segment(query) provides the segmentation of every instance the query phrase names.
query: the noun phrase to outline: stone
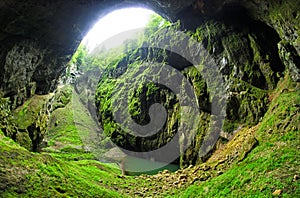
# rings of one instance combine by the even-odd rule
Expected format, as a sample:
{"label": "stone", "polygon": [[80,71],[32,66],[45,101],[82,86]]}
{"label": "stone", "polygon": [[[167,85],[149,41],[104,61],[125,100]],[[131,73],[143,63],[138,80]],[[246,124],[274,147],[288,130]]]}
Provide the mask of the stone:
{"label": "stone", "polygon": [[277,196],[281,195],[282,194],[282,190],[280,189],[275,190],[272,194],[272,195]]}
{"label": "stone", "polygon": [[178,180],[180,180],[187,179],[187,175],[179,175]]}
{"label": "stone", "polygon": [[173,181],[173,185],[177,186],[180,182],[179,181],[175,181],[174,183]]}
{"label": "stone", "polygon": [[218,171],[217,174],[218,176],[224,173],[222,172],[224,171]]}
{"label": "stone", "polygon": [[299,180],[300,176],[296,174],[297,175],[294,175],[293,180],[295,183],[295,181]]}
{"label": "stone", "polygon": [[194,184],[195,182],[199,180],[199,177],[194,177],[190,183],[190,184]]}

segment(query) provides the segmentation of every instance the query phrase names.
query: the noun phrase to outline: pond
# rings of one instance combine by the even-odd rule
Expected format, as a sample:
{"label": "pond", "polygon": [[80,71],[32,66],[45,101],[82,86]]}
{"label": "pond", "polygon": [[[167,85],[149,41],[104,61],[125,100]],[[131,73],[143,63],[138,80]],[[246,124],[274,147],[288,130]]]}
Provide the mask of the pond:
{"label": "pond", "polygon": [[174,172],[180,168],[179,165],[175,164],[171,164],[167,163],[154,161],[146,159],[139,158],[130,156],[127,156],[123,158],[121,163],[120,164],[120,168],[125,170],[127,176],[128,175],[135,176],[143,174],[153,175],[158,173],[159,171],[168,170],[171,172]]}

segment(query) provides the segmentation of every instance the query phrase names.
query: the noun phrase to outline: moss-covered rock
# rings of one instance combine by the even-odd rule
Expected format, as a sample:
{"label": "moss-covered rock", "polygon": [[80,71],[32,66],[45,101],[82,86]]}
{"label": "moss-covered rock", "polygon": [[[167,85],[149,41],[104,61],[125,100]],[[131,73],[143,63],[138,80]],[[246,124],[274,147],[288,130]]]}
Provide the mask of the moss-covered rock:
{"label": "moss-covered rock", "polygon": [[299,65],[300,47],[300,41],[299,37],[300,33],[300,25],[299,21],[300,13],[300,3],[296,0],[285,1],[275,0],[269,0],[265,1],[258,1],[255,3],[250,1],[246,4],[252,16],[256,19],[264,22],[274,29],[280,37],[280,41],[278,46],[279,52],[280,57],[286,68],[290,69],[290,74],[293,81],[299,81],[299,75],[300,71],[298,65]]}
{"label": "moss-covered rock", "polygon": [[40,151],[42,142],[46,134],[48,129],[48,125],[50,117],[50,113],[57,108],[64,106],[71,101],[72,89],[66,88],[54,94],[44,95],[35,95],[29,99],[22,105],[15,109],[16,110],[11,111],[11,106],[8,97],[7,99],[1,98],[1,115],[4,119],[1,119],[1,128],[8,137],[10,137],[22,146],[31,151]]}
{"label": "moss-covered rock", "polygon": [[50,107],[48,110],[48,106],[51,95],[47,95],[41,96],[35,95],[27,101],[21,106],[14,110],[13,115],[15,124],[19,131],[16,137],[16,141],[30,150],[34,151],[38,151],[40,149],[40,145],[46,133],[49,119]]}
{"label": "moss-covered rock", "polygon": [[18,134],[18,129],[14,123],[14,120],[11,111],[10,102],[9,98],[4,98],[0,97],[0,118],[1,116],[0,123],[0,127],[3,131],[6,136],[11,137],[16,137],[17,132]]}
{"label": "moss-covered rock", "polygon": [[[258,123],[268,108],[268,90],[272,90],[276,85],[280,76],[284,70],[277,52],[277,43],[280,39],[273,30],[261,23],[253,20],[248,17],[244,17],[245,21],[235,21],[231,22],[225,10],[223,19],[205,21],[194,31],[187,32],[189,36],[203,46],[217,65],[216,69],[221,73],[225,89],[225,97],[228,97],[225,122],[215,129],[210,128],[210,122],[218,123],[218,118],[212,113],[212,105],[222,105],[221,98],[214,96],[216,90],[220,89],[213,72],[208,69],[199,70],[199,68],[205,68],[207,63],[207,57],[200,57],[203,61],[194,66],[187,60],[171,50],[178,48],[187,51],[193,49],[191,62],[203,54],[197,53],[200,49],[184,45],[186,41],[175,33],[179,26],[167,28],[159,31],[144,43],[143,47],[131,52],[109,65],[98,85],[96,97],[99,119],[104,129],[105,134],[109,137],[118,145],[128,150],[141,151],[148,151],[157,149],[166,144],[173,138],[180,128],[180,113],[182,109],[178,100],[170,88],[154,83],[149,83],[147,79],[153,69],[151,65],[161,64],[161,69],[157,69],[155,74],[158,78],[162,76],[166,79],[172,79],[175,73],[163,73],[163,68],[165,64],[171,65],[173,69],[180,72],[192,86],[200,113],[195,137],[191,139],[178,140],[178,147],[182,148],[186,140],[190,146],[181,154],[180,161],[181,166],[198,163],[208,158],[199,159],[199,150],[208,133],[212,130],[218,130],[233,133],[241,125],[247,125],[252,126]],[[146,138],[134,136],[124,129],[127,123],[134,122],[140,125],[146,125],[151,121],[149,115],[149,107],[155,103],[160,103],[166,108],[168,116],[165,124],[161,131],[155,135]],[[261,41],[271,35],[273,40],[262,44]],[[118,114],[122,115],[121,125],[115,119]],[[191,131],[187,131],[187,137],[193,136]],[[185,84],[181,84],[182,90],[186,89]],[[212,144],[210,150],[215,149]],[[163,43],[164,47],[159,46]],[[148,45],[153,47],[144,47]]]}
{"label": "moss-covered rock", "polygon": [[81,100],[82,97],[76,92],[74,87],[70,85],[60,86],[53,97],[52,108],[49,120],[49,123],[47,127],[47,132],[44,138],[42,151],[47,152],[53,156],[64,159],[73,160],[96,159],[104,160],[103,153],[107,151],[111,146],[108,140],[105,140],[97,122],[96,122],[88,108],[88,104]]}

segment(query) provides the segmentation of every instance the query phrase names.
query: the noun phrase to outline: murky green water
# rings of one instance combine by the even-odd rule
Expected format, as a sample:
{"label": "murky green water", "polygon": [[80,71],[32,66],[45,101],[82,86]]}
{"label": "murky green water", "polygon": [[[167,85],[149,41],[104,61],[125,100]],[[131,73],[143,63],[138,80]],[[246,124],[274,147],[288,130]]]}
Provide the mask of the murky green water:
{"label": "murky green water", "polygon": [[174,172],[180,168],[179,165],[174,164],[170,164],[161,162],[157,162],[149,160],[139,158],[128,156],[123,159],[123,167],[125,168],[127,175],[139,175],[144,174],[153,175],[158,173],[159,171],[168,170],[172,172]]}

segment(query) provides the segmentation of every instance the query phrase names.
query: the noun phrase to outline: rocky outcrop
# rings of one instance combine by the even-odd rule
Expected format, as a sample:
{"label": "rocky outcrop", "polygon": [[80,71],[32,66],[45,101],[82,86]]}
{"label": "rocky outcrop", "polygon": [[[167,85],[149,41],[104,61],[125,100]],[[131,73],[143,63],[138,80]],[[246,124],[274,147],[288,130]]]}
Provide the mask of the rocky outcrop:
{"label": "rocky outcrop", "polygon": [[53,111],[64,106],[71,101],[72,90],[68,89],[65,91],[61,91],[59,90],[54,93],[49,94],[45,95],[34,95],[29,99],[22,105],[12,110],[11,103],[9,98],[4,98],[0,97],[0,128],[4,133],[6,135],[25,148],[30,151],[38,152],[41,151],[43,141],[45,136],[48,131],[49,124],[51,120],[51,115]]}
{"label": "rocky outcrop", "polygon": [[8,98],[1,98],[1,102],[0,115],[1,115],[0,128],[4,133],[7,136],[11,138],[22,146],[31,151],[35,151],[35,152],[40,150],[40,144],[43,139],[47,129],[50,113],[50,109],[48,109],[51,105],[49,99],[52,97],[48,95],[44,95],[42,96],[34,96],[23,105],[19,107],[13,111],[10,110],[10,103]]}
{"label": "rocky outcrop", "polygon": [[4,64],[0,66],[2,71],[1,82],[1,90],[4,97],[10,97],[12,104],[13,109],[23,104],[25,101],[36,93],[39,94],[43,94],[52,91],[56,88],[57,82],[59,76],[64,73],[63,67],[57,69],[57,65],[56,61],[51,60],[52,54],[47,50],[42,47],[35,41],[26,40],[18,43],[12,44],[11,48],[9,49],[2,47],[1,52],[1,56],[5,57]]}
{"label": "rocky outcrop", "polygon": [[[220,11],[215,18],[202,20],[196,29],[187,33],[191,38],[189,42],[195,41],[201,45],[186,44],[186,38],[178,36],[177,30],[170,27],[157,33],[144,43],[144,47],[130,52],[115,65],[110,65],[100,80],[97,91],[96,100],[99,117],[105,132],[112,140],[116,144],[127,150],[138,152],[145,152],[155,150],[164,146],[174,138],[178,149],[175,153],[184,150],[179,159],[173,160],[184,166],[206,160],[210,153],[200,156],[199,151],[207,135],[213,131],[224,131],[232,134],[239,125],[246,125],[253,126],[261,120],[268,107],[268,91],[273,90],[285,70],[278,53],[277,43],[280,42],[280,37],[273,29],[263,23],[254,20],[248,15],[243,16],[240,10],[235,9]],[[177,138],[176,134],[181,129],[181,111],[186,111],[180,100],[171,85],[176,75],[177,70],[188,79],[188,83],[180,80],[179,84],[182,94],[186,92],[187,84],[191,84],[194,93],[196,97],[199,114],[195,137],[188,128]],[[134,122],[145,127],[155,119],[151,115],[151,104],[161,103],[166,110],[166,123],[157,134],[147,137],[131,134],[123,128],[133,129],[127,123]],[[170,84],[166,85],[146,82],[153,70],[157,79],[162,78],[170,80]],[[210,124],[219,121],[217,114],[221,114],[223,106],[226,113],[224,123],[217,124],[215,129],[211,128]],[[222,77],[223,87],[217,83],[216,71],[211,71],[216,69]],[[214,92],[219,89],[225,89],[221,96]],[[214,150],[214,143],[210,143],[208,147],[210,151]],[[189,61],[181,56],[188,53],[190,54]],[[165,65],[170,65],[172,71],[166,72]],[[213,61],[213,69],[210,66],[209,61]],[[162,69],[155,69],[158,63]],[[150,129],[146,129],[145,133],[150,133]],[[194,59],[201,60],[195,64]],[[157,156],[158,161],[164,159]],[[221,103],[226,99],[226,105]],[[143,130],[145,129],[136,127],[135,129]],[[128,100],[128,104],[121,100]],[[118,118],[118,114],[125,119]],[[207,54],[200,52],[206,50]],[[184,101],[189,101],[184,96]],[[181,55],[175,53],[181,51]],[[183,147],[189,145],[187,149]]]}

